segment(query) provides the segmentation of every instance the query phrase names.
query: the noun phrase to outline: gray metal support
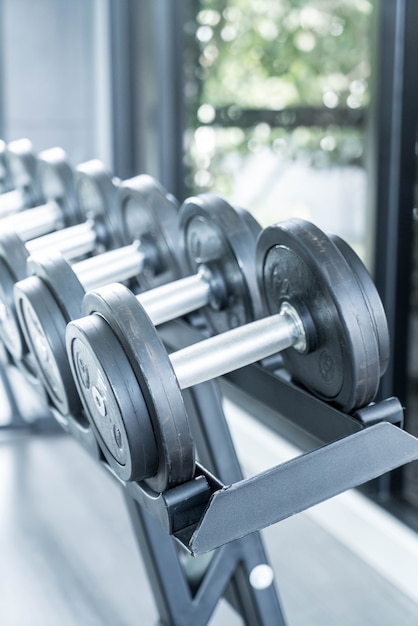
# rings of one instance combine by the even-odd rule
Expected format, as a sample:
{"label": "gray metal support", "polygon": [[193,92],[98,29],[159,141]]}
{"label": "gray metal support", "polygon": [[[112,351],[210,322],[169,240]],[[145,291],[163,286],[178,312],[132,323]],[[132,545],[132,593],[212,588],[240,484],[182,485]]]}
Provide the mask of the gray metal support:
{"label": "gray metal support", "polygon": [[4,25],[4,17],[3,13],[4,9],[3,0],[0,0],[0,138],[4,140],[5,136],[5,130],[4,107],[4,92],[3,94],[4,86],[3,84],[4,80],[4,31],[3,33]]}
{"label": "gray metal support", "polygon": [[383,0],[376,4],[376,42],[374,47],[375,77],[370,115],[370,148],[369,185],[371,192],[370,201],[376,212],[375,219],[376,227],[375,240],[374,277],[386,310],[391,338],[392,357],[381,385],[381,397],[396,395],[404,405],[406,398],[410,281],[412,246],[412,215],[414,204],[415,166],[416,157],[415,152],[418,111],[418,92],[416,88],[416,60],[418,56],[418,41],[415,27],[418,21],[418,3],[414,0]]}
{"label": "gray metal support", "polygon": [[184,0],[152,0],[110,0],[109,7],[110,14],[111,60],[112,133],[114,170],[119,177],[124,178],[146,172],[159,180],[163,186],[181,200],[184,196],[183,142],[184,122],[182,57],[183,51]]}
{"label": "gray metal support", "polygon": [[165,187],[182,201],[184,195],[183,141],[185,122],[185,114],[183,84],[183,72],[185,5],[185,0],[154,0],[151,4],[156,80],[157,110],[159,134],[158,138],[159,178]]}

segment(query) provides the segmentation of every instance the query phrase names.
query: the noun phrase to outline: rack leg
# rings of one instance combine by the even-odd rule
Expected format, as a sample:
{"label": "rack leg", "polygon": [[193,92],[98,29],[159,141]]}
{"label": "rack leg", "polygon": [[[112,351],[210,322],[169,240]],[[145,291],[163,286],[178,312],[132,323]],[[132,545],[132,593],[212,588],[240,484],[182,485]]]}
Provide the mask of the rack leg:
{"label": "rack leg", "polygon": [[[208,621],[220,599],[224,596],[240,615],[247,626],[286,626],[273,578],[273,571],[270,567],[259,532],[235,541],[201,557],[193,558],[171,537],[164,530],[125,490],[124,495],[135,533],[146,567],[160,615],[161,623],[168,626],[204,626]],[[223,480],[233,482],[242,479],[242,474],[223,411],[219,389],[215,382],[208,382],[192,388],[184,395],[200,459]]]}

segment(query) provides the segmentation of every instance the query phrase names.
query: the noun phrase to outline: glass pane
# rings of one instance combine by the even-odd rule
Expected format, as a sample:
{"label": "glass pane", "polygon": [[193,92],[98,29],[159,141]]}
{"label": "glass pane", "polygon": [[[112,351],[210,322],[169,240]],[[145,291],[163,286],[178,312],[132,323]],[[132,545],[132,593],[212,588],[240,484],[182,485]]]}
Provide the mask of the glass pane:
{"label": "glass pane", "polygon": [[[418,437],[418,181],[416,176],[415,185],[415,206],[413,214],[413,248],[411,281],[410,320],[410,324],[409,331],[410,335],[408,361],[408,394],[406,418],[406,429],[412,434]],[[405,479],[404,494],[407,500],[418,508],[418,463],[411,463],[405,467]],[[417,136],[416,152],[418,156],[418,138]],[[417,174],[418,172],[418,157],[417,159]]]}
{"label": "glass pane", "polygon": [[57,145],[65,149],[73,165],[91,158],[101,158],[110,161],[106,100],[107,45],[106,3],[81,0],[64,1],[38,0],[34,2],[16,2],[12,0],[4,0],[1,4],[0,32],[2,47],[2,121],[4,125],[3,139],[10,140],[28,137],[32,142],[37,152]]}
{"label": "glass pane", "polygon": [[214,191],[224,196],[231,202],[250,209],[263,226],[293,216],[303,217],[343,236],[364,256],[366,223],[366,174],[363,166],[365,109],[369,98],[370,57],[369,50],[372,3],[367,0],[202,0],[187,26],[194,48],[186,65],[187,78],[186,89],[190,113],[186,141],[189,171],[188,184],[192,192]]}

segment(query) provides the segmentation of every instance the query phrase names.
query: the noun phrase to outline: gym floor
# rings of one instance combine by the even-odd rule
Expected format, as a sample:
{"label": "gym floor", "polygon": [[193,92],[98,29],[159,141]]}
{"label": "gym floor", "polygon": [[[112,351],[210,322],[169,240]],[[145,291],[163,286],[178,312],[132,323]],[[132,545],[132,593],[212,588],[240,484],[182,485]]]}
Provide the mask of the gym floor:
{"label": "gym floor", "polygon": [[[9,626],[114,626],[155,625],[159,619],[143,566],[135,542],[119,486],[102,468],[98,467],[72,439],[65,434],[45,435],[14,434],[3,432],[0,441],[0,587],[0,623]],[[378,548],[380,563],[360,551],[344,537],[341,527],[348,524],[348,538],[367,544],[379,541],[381,528],[380,511],[373,505],[363,504],[375,518],[370,535],[359,525],[354,511],[362,497],[357,494],[347,494],[351,503],[339,510],[340,522],[328,505],[335,508],[332,501],[275,525],[262,532],[275,576],[288,626],[394,626],[411,626],[418,623],[418,578],[415,565],[418,554],[417,540],[414,534],[382,512],[385,529],[389,533]],[[278,442],[242,416],[227,410],[233,434],[247,459],[251,458],[250,471],[260,471],[261,463],[267,463],[272,449],[276,455]],[[243,623],[223,601],[209,624],[234,626]],[[407,576],[405,587],[396,577],[397,566]],[[413,568],[411,585],[408,589],[409,568]],[[252,454],[246,452],[245,446],[251,446]],[[259,458],[253,452],[261,447]]]}

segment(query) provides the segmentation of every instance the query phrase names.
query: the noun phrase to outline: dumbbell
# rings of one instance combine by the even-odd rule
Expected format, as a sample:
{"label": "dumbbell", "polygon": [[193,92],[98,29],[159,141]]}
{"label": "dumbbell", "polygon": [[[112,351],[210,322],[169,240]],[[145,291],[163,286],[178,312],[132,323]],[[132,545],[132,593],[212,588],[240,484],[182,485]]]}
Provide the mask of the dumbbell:
{"label": "dumbbell", "polygon": [[75,189],[77,204],[80,208],[83,222],[67,228],[25,242],[14,232],[3,233],[0,237],[0,337],[15,360],[21,362],[27,350],[17,317],[13,294],[14,284],[27,276],[27,259],[31,254],[59,250],[67,259],[75,259],[103,252],[104,250],[122,246],[123,241],[116,199],[117,185],[101,161],[95,160],[77,166]]}
{"label": "dumbbell", "polygon": [[3,155],[6,169],[12,189],[3,193],[0,197],[0,218],[25,208],[29,208],[42,203],[42,196],[37,177],[37,158],[35,154],[33,146],[29,139],[23,138],[9,143],[5,145]]}
{"label": "dumbbell", "polygon": [[150,288],[161,283],[174,280],[185,273],[183,255],[179,246],[178,221],[178,202],[150,176],[141,175],[122,183],[119,192],[118,205],[120,209],[120,221],[126,246],[71,264],[58,253],[31,256],[28,261],[28,277],[15,285],[15,305],[26,342],[37,363],[39,374],[53,404],[62,415],[78,415],[81,405],[72,379],[65,348],[65,330],[67,322],[80,316],[82,301],[86,290],[116,281],[121,282],[129,280],[134,289]]}
{"label": "dumbbell", "polygon": [[181,390],[257,361],[280,351],[292,378],[317,396],[348,412],[372,401],[387,363],[388,351],[388,331],[383,308],[371,279],[365,279],[367,272],[359,259],[350,267],[354,252],[336,244],[313,224],[295,219],[265,229],[258,239],[256,257],[257,278],[269,316],[215,336],[168,355],[148,315],[133,294],[122,285],[111,285],[86,294],[83,306],[85,317],[70,323],[67,328],[67,350],[75,382],[94,433],[110,466],[124,480],[143,480],[152,489],[159,492],[192,478],[194,471],[194,450]]}
{"label": "dumbbell", "polygon": [[[0,231],[14,231],[24,242],[44,235],[50,232],[70,226],[81,221],[82,215],[77,203],[74,186],[74,173],[63,150],[57,147],[39,153],[37,160],[37,180],[41,193],[43,204],[39,203],[35,206],[14,212],[14,214],[3,217],[0,221]],[[0,213],[2,197],[0,195]]]}
{"label": "dumbbell", "polygon": [[[180,274],[181,264],[180,241],[177,214],[172,203],[149,177],[138,177],[134,196],[131,188],[125,187],[122,193],[123,224],[131,240],[142,243],[77,263],[70,267],[62,257],[30,258],[29,267],[33,275],[15,285],[15,301],[25,339],[37,362],[43,382],[55,407],[64,415],[80,413],[81,405],[72,377],[65,348],[65,327],[68,322],[81,316],[81,306],[85,291],[112,282],[112,278],[119,281],[137,274],[140,285],[148,290],[137,296],[155,323],[159,324],[207,306],[212,328],[215,332],[249,321],[260,315],[260,305],[252,260],[260,227],[251,215],[241,209],[235,209],[222,199],[212,194],[206,194],[186,200],[181,209],[180,225],[182,229],[189,269],[194,270],[197,263],[199,268],[195,275],[174,281]],[[123,270],[119,275],[109,267],[114,257]]]}

